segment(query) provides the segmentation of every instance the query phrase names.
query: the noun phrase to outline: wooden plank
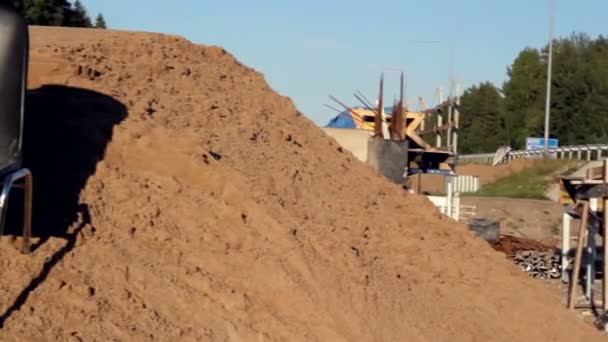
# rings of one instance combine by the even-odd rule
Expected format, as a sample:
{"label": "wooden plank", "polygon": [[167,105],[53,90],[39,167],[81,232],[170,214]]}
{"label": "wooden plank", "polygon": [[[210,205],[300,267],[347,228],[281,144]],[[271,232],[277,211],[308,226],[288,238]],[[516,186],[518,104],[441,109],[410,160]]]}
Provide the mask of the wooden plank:
{"label": "wooden plank", "polygon": [[415,132],[421,124],[423,122],[424,118],[420,116],[418,117],[413,119],[410,123],[406,128],[406,134],[408,134],[408,135]]}
{"label": "wooden plank", "polygon": [[426,150],[430,149],[433,147],[427,143],[420,137],[414,133],[410,134],[408,132],[407,136],[411,139],[414,140],[417,144],[421,146]]}
{"label": "wooden plank", "polygon": [[419,131],[418,134],[422,135],[426,134],[439,132],[443,132],[447,131],[450,127],[454,128],[454,125],[451,123],[447,123],[437,127],[435,127],[424,130]]}
{"label": "wooden plank", "polygon": [[599,179],[603,179],[604,175],[604,166],[598,166],[600,167],[595,167],[587,169],[586,172],[586,179],[592,180]]}
{"label": "wooden plank", "polygon": [[409,119],[413,119],[420,118],[424,119],[425,118],[425,114],[422,112],[415,112],[407,111],[406,114],[406,118]]}
{"label": "wooden plank", "polygon": [[416,132],[416,131],[423,121],[425,117],[423,113],[411,112],[407,112],[407,116],[409,119],[413,119],[411,123],[406,127],[405,132],[406,136],[413,140],[415,142],[426,150],[432,149],[432,146],[422,139]]}
{"label": "wooden plank", "polygon": [[[591,212],[588,211],[586,217],[587,215],[587,224],[595,227],[596,228],[603,234],[603,232],[599,229],[601,229],[603,220],[597,215],[595,213]],[[582,218],[584,212],[584,208],[583,205],[576,205],[573,210],[575,215],[572,215],[576,218]]]}
{"label": "wooden plank", "polygon": [[595,185],[603,184],[603,180],[599,179],[595,180],[591,179],[587,180],[574,180],[570,181],[571,184],[576,185],[585,185],[587,184],[592,185],[596,184]]}
{"label": "wooden plank", "polygon": [[390,129],[391,133],[391,140],[402,141],[404,138],[404,132],[406,122],[404,112],[404,74],[402,71],[400,81],[400,98],[397,104],[393,106]]}
{"label": "wooden plank", "polygon": [[568,309],[573,310],[575,305],[574,300],[575,291],[577,286],[580,273],[581,264],[582,260],[583,249],[587,235],[587,224],[589,208],[589,203],[585,201],[583,205],[582,218],[579,227],[577,246],[574,265],[570,279],[568,292],[567,303]]}

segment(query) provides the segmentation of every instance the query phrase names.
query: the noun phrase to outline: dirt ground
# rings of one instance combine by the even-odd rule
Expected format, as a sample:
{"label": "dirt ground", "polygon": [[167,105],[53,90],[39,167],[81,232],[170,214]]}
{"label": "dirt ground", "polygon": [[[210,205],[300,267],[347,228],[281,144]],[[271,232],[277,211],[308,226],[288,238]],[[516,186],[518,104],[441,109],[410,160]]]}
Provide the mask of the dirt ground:
{"label": "dirt ground", "polygon": [[495,166],[489,165],[466,164],[458,167],[457,172],[460,175],[467,175],[478,176],[480,184],[481,185],[492,183],[499,179],[515,173],[521,172],[521,171],[542,161],[534,159],[527,159],[516,159],[508,163]]}
{"label": "dirt ground", "polygon": [[2,238],[0,269],[0,341],[576,341],[600,341],[602,336],[569,312],[541,285],[521,272],[463,225],[448,220],[423,196],[409,195],[400,187],[385,180],[340,147],[295,108],[290,100],[272,91],[261,74],[245,66],[221,48],[195,45],[179,37],[146,33],[33,27],[30,83],[26,119],[26,165],[34,171],[36,185],[34,222],[37,241],[32,255],[21,255],[8,238]]}
{"label": "dirt ground", "polygon": [[552,244],[556,243],[560,229],[562,220],[563,208],[561,204],[547,200],[519,199],[514,198],[484,197],[463,196],[461,199],[461,205],[474,205],[476,208],[476,217],[483,218],[500,222],[500,226],[501,234],[518,236]]}

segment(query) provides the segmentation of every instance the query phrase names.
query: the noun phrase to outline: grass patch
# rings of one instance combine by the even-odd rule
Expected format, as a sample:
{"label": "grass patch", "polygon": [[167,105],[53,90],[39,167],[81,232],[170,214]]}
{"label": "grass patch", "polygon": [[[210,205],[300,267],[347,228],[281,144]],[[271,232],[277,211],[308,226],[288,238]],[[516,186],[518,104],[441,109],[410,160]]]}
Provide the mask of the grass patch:
{"label": "grass patch", "polygon": [[550,160],[545,160],[522,171],[502,178],[493,183],[484,186],[477,192],[468,195],[476,196],[486,196],[537,199],[547,199],[546,192],[549,186],[558,175],[569,173],[580,167],[581,163],[565,160]]}

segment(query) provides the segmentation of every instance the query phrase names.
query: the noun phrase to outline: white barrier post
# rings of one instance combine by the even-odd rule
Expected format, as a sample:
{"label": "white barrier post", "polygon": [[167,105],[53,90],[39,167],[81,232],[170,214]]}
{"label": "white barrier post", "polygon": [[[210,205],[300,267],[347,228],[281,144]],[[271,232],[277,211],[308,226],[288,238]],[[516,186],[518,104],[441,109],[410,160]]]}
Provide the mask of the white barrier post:
{"label": "white barrier post", "polygon": [[562,282],[568,283],[569,282],[567,270],[569,266],[568,254],[570,249],[570,234],[571,222],[572,218],[568,213],[564,212],[562,220],[561,249],[561,255],[562,277]]}

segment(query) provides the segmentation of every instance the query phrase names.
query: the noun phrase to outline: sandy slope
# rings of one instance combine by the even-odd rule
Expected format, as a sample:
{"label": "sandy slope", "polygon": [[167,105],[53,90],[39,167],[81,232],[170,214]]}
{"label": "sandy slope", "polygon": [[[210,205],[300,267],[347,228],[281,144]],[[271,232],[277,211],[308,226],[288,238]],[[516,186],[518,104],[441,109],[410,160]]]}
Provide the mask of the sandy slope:
{"label": "sandy slope", "polygon": [[405,194],[402,189],[380,178],[297,112],[290,100],[273,93],[261,75],[244,66],[220,48],[196,46],[181,38],[145,33],[33,28],[32,64],[31,87],[52,83],[62,86],[34,89],[28,100],[28,163],[37,174],[37,234],[49,239],[30,256],[20,256],[5,238],[2,245],[0,341],[528,341],[600,341],[599,335],[566,310],[550,294],[461,226],[442,218],[425,198]]}

